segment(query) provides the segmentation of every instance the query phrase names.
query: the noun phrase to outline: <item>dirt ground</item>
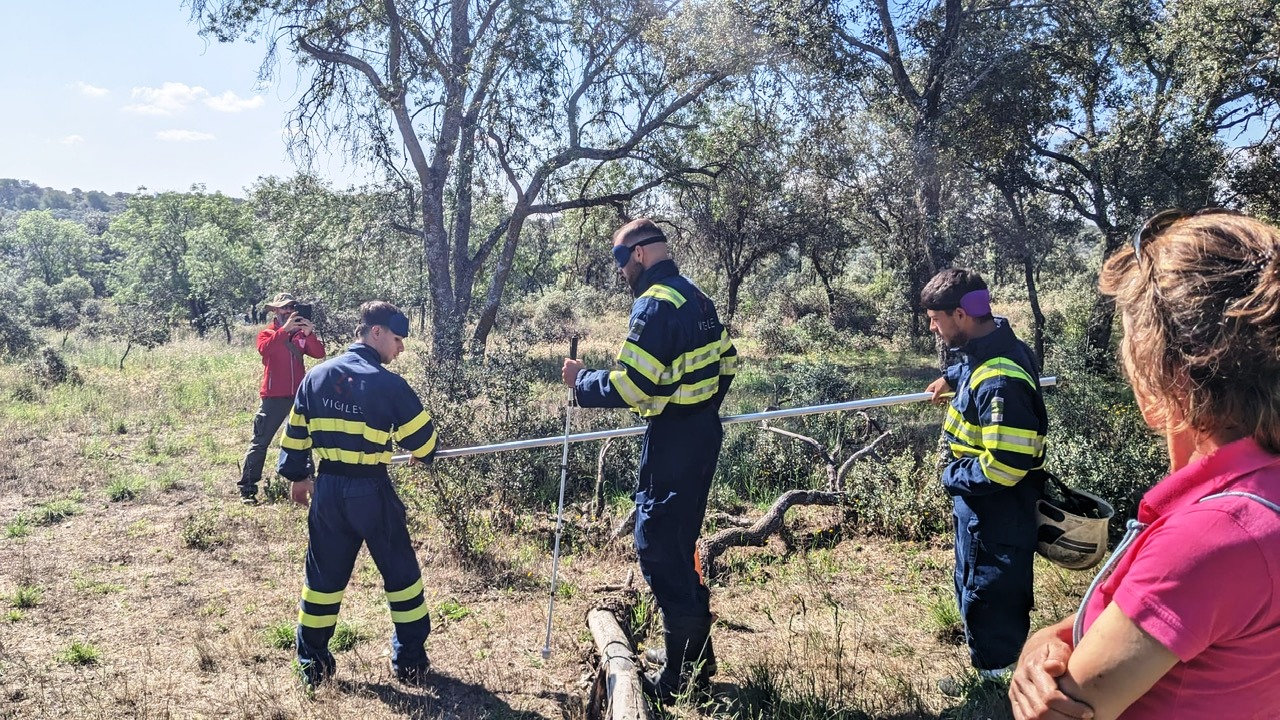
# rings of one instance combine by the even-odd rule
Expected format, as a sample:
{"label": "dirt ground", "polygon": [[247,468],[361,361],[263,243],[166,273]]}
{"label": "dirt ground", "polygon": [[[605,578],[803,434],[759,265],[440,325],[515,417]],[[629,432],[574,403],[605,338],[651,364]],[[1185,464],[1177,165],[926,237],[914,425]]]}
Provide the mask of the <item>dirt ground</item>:
{"label": "dirt ground", "polygon": [[[545,517],[496,522],[487,562],[468,568],[453,557],[439,521],[419,513],[413,527],[434,629],[427,645],[435,671],[424,688],[398,684],[388,666],[390,621],[378,572],[363,552],[343,602],[340,629],[351,647],[337,653],[338,675],[312,694],[302,688],[291,671],[292,637],[306,545],[305,511],[281,499],[248,508],[238,503],[236,462],[247,443],[254,388],[236,389],[232,398],[218,396],[223,376],[176,381],[163,403],[137,375],[115,373],[108,358],[80,387],[0,400],[0,715],[0,719],[55,718],[579,718],[596,669],[594,646],[584,618],[609,586],[638,575],[629,540],[607,543],[608,526],[585,531],[574,513],[565,539],[549,661],[542,660],[553,524]],[[776,539],[766,547],[729,550],[712,590],[719,672],[714,701],[675,707],[678,717],[796,717],[954,718],[1007,717],[1007,702],[997,696],[946,699],[935,688],[939,676],[964,673],[968,664],[946,613],[950,598],[952,553],[946,543],[898,543],[852,533],[830,508],[796,508],[787,517],[791,547]],[[1068,614],[1087,580],[1040,564],[1036,625]],[[639,591],[633,619],[644,620],[652,599]],[[165,373],[162,358],[138,372]],[[217,371],[252,376],[252,367]]]}

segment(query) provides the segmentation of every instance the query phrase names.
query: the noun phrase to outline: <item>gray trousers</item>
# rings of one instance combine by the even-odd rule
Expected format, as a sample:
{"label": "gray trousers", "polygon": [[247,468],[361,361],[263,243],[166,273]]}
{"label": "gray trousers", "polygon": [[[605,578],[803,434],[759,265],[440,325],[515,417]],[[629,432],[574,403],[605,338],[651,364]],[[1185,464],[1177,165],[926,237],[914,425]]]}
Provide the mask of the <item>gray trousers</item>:
{"label": "gray trousers", "polygon": [[293,406],[293,397],[272,397],[263,399],[253,421],[253,438],[242,464],[242,474],[238,485],[242,496],[252,496],[257,494],[257,486],[261,479],[267,451],[280,427],[285,421]]}

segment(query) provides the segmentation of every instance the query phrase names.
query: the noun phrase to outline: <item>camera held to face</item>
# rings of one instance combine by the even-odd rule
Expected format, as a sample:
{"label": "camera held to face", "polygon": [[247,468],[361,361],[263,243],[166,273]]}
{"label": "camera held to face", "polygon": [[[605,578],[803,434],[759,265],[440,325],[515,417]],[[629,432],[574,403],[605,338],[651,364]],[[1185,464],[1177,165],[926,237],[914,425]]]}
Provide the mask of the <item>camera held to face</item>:
{"label": "camera held to face", "polygon": [[300,317],[308,320],[312,320],[312,311],[313,307],[312,304],[306,303],[294,303],[293,308],[294,312]]}

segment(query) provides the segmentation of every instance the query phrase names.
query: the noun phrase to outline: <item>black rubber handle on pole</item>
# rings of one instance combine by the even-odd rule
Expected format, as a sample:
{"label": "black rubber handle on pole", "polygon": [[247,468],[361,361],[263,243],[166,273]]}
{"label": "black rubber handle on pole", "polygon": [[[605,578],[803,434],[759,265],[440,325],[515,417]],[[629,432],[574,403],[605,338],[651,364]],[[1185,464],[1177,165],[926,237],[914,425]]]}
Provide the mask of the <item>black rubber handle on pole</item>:
{"label": "black rubber handle on pole", "polygon": [[577,359],[577,350],[579,337],[576,335],[572,335],[571,340],[569,355],[570,359]]}

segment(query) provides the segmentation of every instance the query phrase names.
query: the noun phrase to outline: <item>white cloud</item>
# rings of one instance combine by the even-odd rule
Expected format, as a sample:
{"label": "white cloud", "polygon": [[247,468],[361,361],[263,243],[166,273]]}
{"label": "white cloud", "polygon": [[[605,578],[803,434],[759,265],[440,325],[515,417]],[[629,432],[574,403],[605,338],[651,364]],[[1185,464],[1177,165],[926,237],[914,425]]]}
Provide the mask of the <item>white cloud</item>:
{"label": "white cloud", "polygon": [[84,138],[80,135],[76,134],[72,134],[61,139],[60,143],[68,146],[84,142]]}
{"label": "white cloud", "polygon": [[140,102],[124,107],[128,111],[148,115],[170,115],[183,111],[190,104],[207,96],[209,91],[199,86],[192,87],[181,83],[166,82],[159,88],[138,87],[132,88],[132,98]]}
{"label": "white cloud", "polygon": [[70,86],[86,97],[99,98],[108,95],[110,91],[106,88],[102,88],[91,85],[82,81],[77,81]]}
{"label": "white cloud", "polygon": [[248,98],[240,98],[235,92],[228,90],[222,94],[204,99],[204,104],[217,111],[232,113],[258,108],[264,105],[264,99],[258,95]]}
{"label": "white cloud", "polygon": [[189,130],[165,130],[156,133],[157,139],[168,142],[188,142],[207,141],[216,139],[214,134]]}

